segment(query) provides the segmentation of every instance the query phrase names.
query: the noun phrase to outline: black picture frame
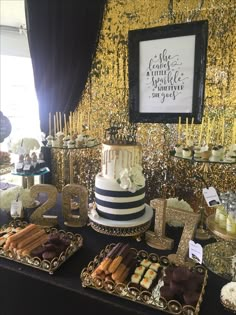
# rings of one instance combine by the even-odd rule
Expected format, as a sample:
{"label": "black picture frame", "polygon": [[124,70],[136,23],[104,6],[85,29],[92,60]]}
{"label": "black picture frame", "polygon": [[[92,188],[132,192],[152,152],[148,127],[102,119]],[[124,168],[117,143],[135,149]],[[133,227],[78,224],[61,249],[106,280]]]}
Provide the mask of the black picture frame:
{"label": "black picture frame", "polygon": [[129,100],[129,118],[130,122],[154,123],[178,123],[180,116],[182,122],[194,118],[194,123],[201,123],[204,109],[204,104],[205,82],[208,36],[208,20],[202,20],[186,23],[169,25],[146,29],[130,30],[128,34]]}

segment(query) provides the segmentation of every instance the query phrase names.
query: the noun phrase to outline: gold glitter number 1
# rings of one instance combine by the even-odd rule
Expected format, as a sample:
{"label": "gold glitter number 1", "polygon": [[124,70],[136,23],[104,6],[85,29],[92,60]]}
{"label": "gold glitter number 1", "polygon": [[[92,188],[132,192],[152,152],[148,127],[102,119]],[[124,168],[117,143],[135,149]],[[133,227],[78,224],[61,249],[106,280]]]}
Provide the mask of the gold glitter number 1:
{"label": "gold glitter number 1", "polygon": [[164,250],[165,249],[171,249],[173,246],[173,241],[165,236],[165,229],[166,221],[172,219],[179,220],[185,224],[183,230],[176,254],[172,254],[168,255],[170,261],[176,264],[184,264],[187,256],[189,246],[189,242],[194,236],[195,230],[201,214],[192,213],[181,209],[167,207],[167,203],[165,199],[155,199],[151,200],[150,204],[155,210],[155,223],[154,232],[150,231],[146,232],[145,236],[147,244],[152,247]]}

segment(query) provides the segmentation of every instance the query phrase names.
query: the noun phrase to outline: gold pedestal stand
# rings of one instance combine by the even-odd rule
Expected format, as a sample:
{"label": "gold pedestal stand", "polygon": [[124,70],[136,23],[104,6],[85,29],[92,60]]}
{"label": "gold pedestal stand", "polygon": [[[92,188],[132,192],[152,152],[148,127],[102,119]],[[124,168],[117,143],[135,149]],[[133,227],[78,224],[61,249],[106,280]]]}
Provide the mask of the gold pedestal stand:
{"label": "gold pedestal stand", "polygon": [[211,238],[212,236],[209,232],[204,226],[205,218],[205,208],[203,206],[199,206],[200,219],[200,223],[197,229],[196,228],[195,238],[201,240],[206,240]]}
{"label": "gold pedestal stand", "polygon": [[206,219],[206,223],[209,230],[215,238],[216,238],[217,242],[209,244],[204,247],[203,254],[204,252],[203,259],[204,263],[211,271],[224,278],[228,280],[236,281],[236,234],[231,234],[219,227],[219,225],[215,223],[215,215],[213,214]]}
{"label": "gold pedestal stand", "polygon": [[[201,202],[198,213],[200,213],[200,222],[198,228],[196,229],[195,238],[201,240],[206,240],[212,237],[212,236],[209,231],[205,228],[205,221],[207,214],[203,205],[204,203],[204,199],[203,194],[202,192]],[[206,187],[207,185],[207,181],[208,173],[210,170],[210,164],[205,161],[200,168],[200,171],[203,175],[203,180]],[[204,188],[202,184],[202,189]]]}

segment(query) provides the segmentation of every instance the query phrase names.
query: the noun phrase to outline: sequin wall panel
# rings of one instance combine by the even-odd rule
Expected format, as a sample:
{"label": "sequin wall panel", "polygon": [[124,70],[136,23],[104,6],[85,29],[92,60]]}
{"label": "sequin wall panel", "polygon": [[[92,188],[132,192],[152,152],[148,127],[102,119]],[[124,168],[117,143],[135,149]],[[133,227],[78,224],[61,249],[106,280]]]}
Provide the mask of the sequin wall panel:
{"label": "sequin wall panel", "polygon": [[[230,145],[233,121],[235,117],[236,91],[236,44],[235,40],[236,28],[236,16],[235,0],[225,0],[221,1],[213,0],[175,0],[108,0],[97,51],[82,100],[78,107],[79,114],[89,121],[89,133],[102,140],[104,129],[108,127],[111,116],[128,123],[129,94],[128,83],[128,53],[127,42],[129,30],[147,28],[176,23],[207,19],[209,24],[209,30],[204,113],[205,121],[213,121],[212,142],[215,142],[214,133],[218,129],[217,122],[224,117],[224,146]],[[169,156],[169,151],[177,141],[177,132],[178,126],[174,124],[140,124],[138,126],[138,141],[143,145],[143,162],[144,170],[147,181],[147,202],[152,199],[165,196],[177,196],[186,200],[194,206],[197,199],[201,183],[195,179],[194,174],[201,172],[201,165],[193,164],[188,161],[179,161]],[[236,184],[235,167],[231,165],[214,165],[208,173],[208,182],[220,190],[235,190]],[[198,141],[200,130],[200,125],[193,125],[193,138],[194,142]],[[184,125],[182,129],[184,135]]]}

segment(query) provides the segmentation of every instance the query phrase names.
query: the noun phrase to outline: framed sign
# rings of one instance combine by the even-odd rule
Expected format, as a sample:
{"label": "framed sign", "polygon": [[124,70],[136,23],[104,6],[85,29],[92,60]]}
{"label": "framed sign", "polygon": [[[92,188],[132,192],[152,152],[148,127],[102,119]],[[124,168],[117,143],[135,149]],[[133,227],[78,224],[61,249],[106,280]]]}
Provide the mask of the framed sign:
{"label": "framed sign", "polygon": [[178,123],[178,118],[180,115],[183,121],[193,118],[195,123],[201,123],[204,105],[204,98],[207,48],[208,36],[208,20],[170,25],[147,29],[135,30],[129,31],[128,38],[129,62],[129,113],[131,122]]}

